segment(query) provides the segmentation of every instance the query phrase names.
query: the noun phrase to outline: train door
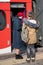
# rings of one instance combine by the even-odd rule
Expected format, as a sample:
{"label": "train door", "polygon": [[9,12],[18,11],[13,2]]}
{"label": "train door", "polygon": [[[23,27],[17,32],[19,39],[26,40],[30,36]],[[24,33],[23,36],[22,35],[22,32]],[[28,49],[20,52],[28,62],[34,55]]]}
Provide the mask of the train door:
{"label": "train door", "polygon": [[6,53],[11,52],[11,46],[10,39],[11,41],[10,37],[11,39],[10,30],[10,5],[11,4],[7,3],[2,2],[4,3],[0,2],[0,54],[2,54]]}
{"label": "train door", "polygon": [[[11,3],[11,41],[13,45],[13,37],[12,33],[13,35],[13,26],[12,17],[14,16],[15,17],[16,16],[18,12],[23,12],[24,14],[24,18],[25,16],[25,12],[26,12],[25,8],[25,4],[19,3]],[[12,45],[12,50],[13,48],[13,47]]]}

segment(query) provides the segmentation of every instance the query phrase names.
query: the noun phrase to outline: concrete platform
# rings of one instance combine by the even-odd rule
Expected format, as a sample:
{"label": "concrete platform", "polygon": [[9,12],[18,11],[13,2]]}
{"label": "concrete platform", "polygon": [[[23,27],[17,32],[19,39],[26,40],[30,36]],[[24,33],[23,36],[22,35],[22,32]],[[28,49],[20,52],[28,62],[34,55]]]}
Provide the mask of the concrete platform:
{"label": "concrete platform", "polygon": [[26,54],[21,54],[23,55],[23,59],[21,60],[16,60],[13,52],[11,55],[10,53],[6,55],[5,54],[6,57],[3,56],[3,58],[1,57],[0,61],[0,65],[43,65],[43,52],[37,52],[36,55],[36,61],[34,63],[30,62],[32,63],[27,63],[26,60]]}

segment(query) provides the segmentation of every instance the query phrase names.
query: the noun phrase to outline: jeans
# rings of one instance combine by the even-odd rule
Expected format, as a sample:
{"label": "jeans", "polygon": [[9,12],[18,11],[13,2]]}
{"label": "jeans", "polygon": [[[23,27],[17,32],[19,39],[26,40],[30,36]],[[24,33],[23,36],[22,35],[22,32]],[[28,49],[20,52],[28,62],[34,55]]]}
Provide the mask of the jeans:
{"label": "jeans", "polygon": [[34,44],[28,44],[27,47],[27,58],[32,58],[30,57],[35,58],[35,51]]}

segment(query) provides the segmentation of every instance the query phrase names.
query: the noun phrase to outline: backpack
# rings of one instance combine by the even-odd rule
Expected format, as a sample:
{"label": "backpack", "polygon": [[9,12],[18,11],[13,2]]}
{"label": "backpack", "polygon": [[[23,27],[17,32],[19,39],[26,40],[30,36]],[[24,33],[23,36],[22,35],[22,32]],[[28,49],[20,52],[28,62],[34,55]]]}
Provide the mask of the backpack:
{"label": "backpack", "polygon": [[23,23],[21,35],[22,41],[24,41],[26,44],[28,41],[28,35],[29,35],[27,27],[25,24],[26,23]]}

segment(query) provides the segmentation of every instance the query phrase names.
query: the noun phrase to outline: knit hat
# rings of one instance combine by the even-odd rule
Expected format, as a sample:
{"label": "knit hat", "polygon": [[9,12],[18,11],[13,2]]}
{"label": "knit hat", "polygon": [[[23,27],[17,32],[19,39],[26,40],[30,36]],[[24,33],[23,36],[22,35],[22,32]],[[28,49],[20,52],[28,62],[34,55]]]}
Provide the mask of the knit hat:
{"label": "knit hat", "polygon": [[23,13],[24,12],[18,12],[17,16],[24,16]]}

